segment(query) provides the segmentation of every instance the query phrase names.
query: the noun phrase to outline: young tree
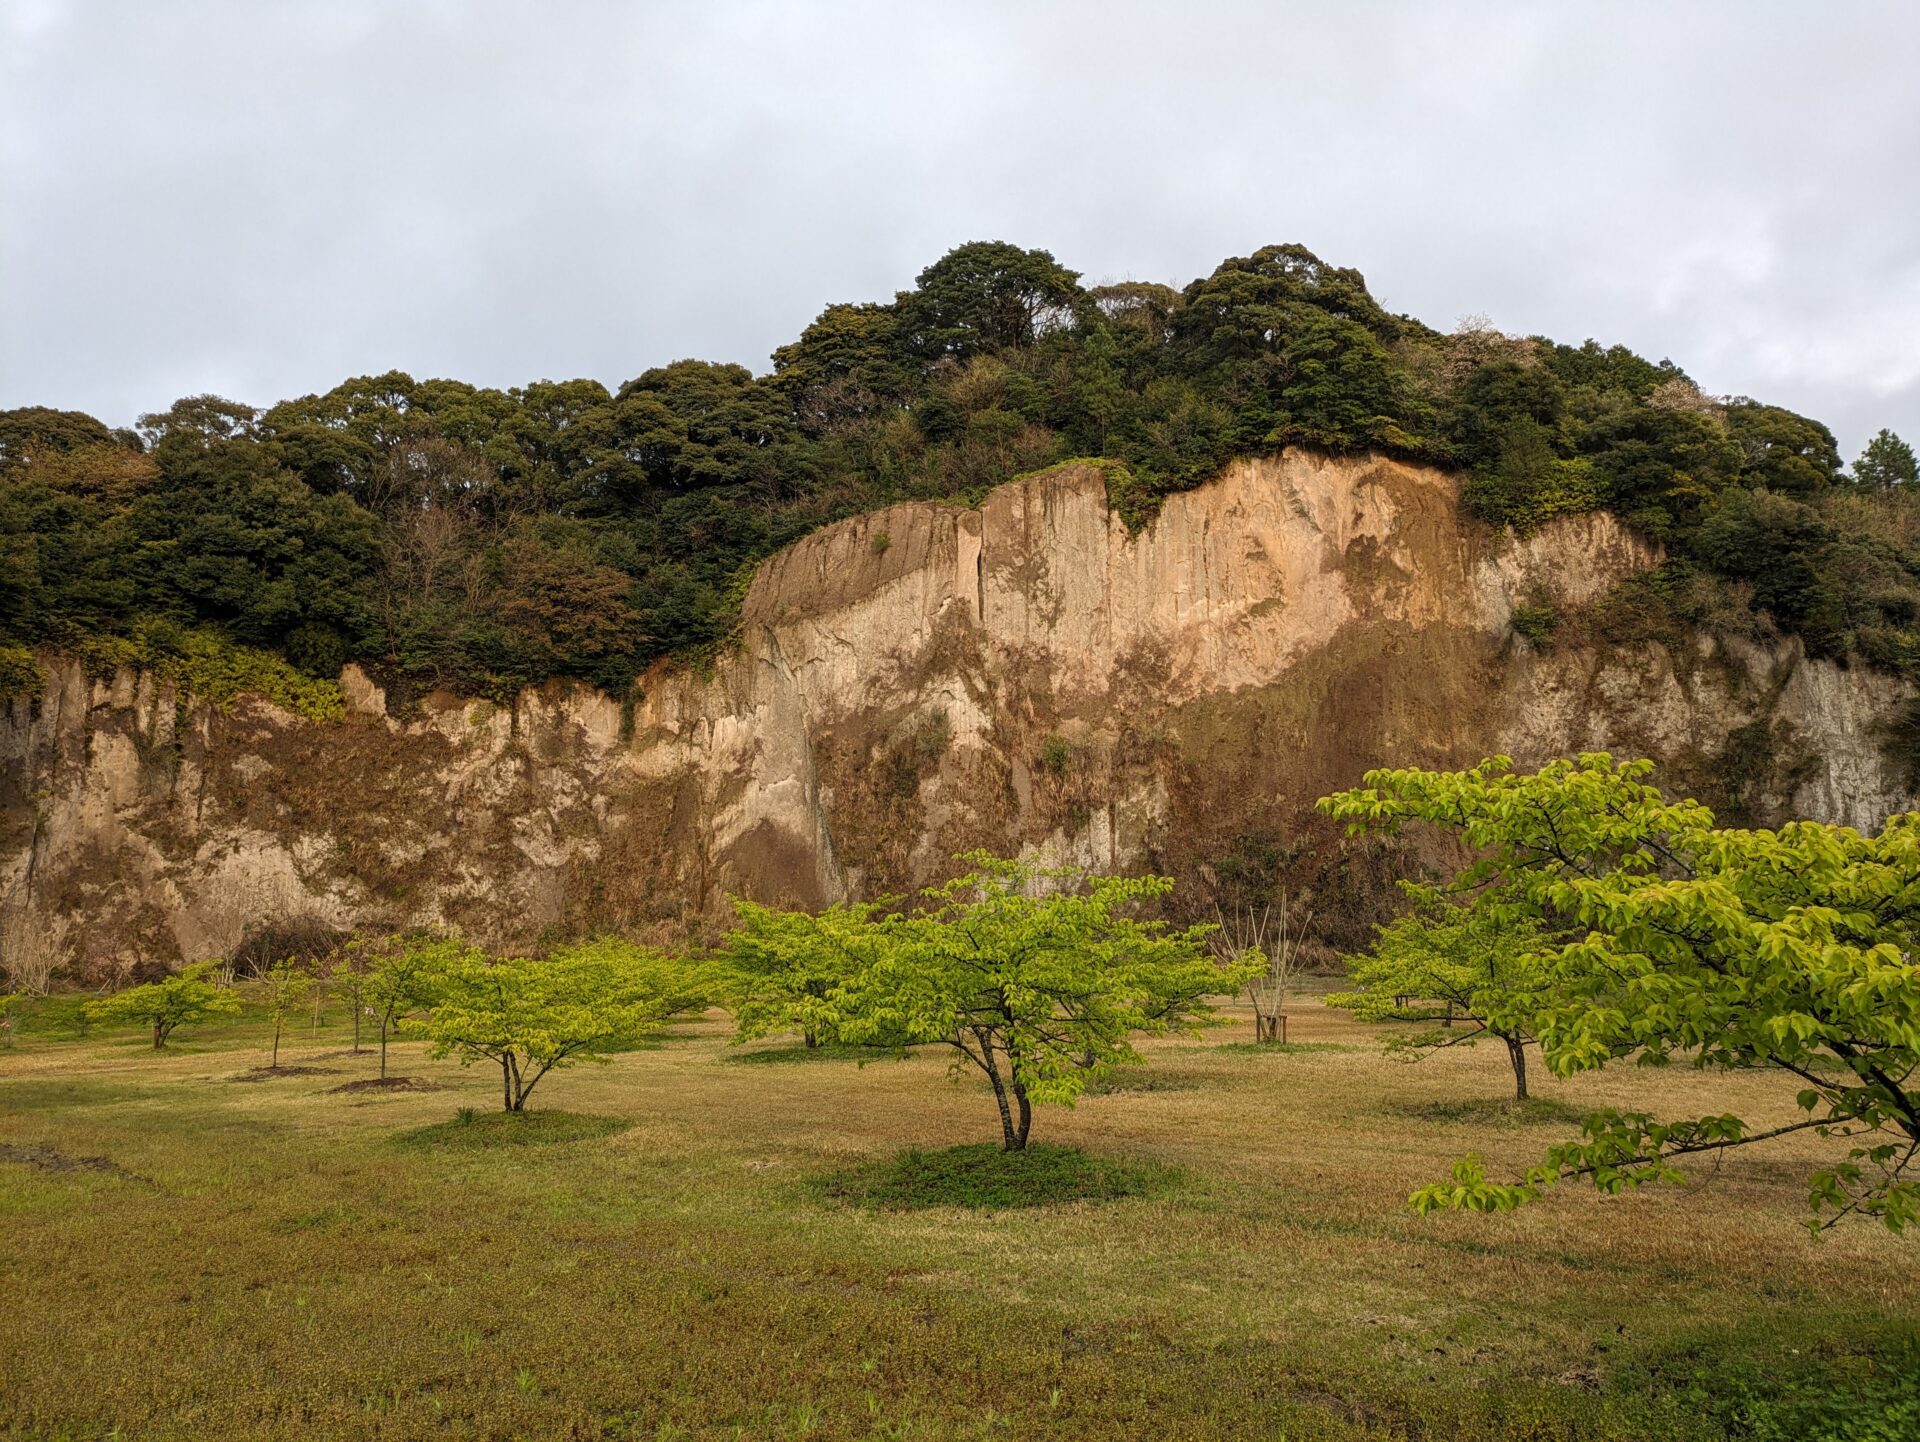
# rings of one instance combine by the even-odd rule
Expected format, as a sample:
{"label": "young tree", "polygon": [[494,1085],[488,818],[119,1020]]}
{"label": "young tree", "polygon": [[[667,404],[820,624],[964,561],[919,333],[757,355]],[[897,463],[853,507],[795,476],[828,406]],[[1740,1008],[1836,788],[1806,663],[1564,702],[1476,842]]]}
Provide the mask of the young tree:
{"label": "young tree", "polygon": [[977,1068],[992,1087],[1006,1151],[1026,1147],[1035,1103],[1073,1104],[1091,1078],[1139,1057],[1130,1042],[1133,1035],[1193,1031],[1212,1010],[1205,999],[1243,985],[1258,964],[1241,959],[1222,968],[1206,955],[1206,926],[1177,930],[1128,915],[1141,902],[1166,895],[1173,885],[1168,877],[1093,877],[972,852],[965,857],[970,873],[923,893],[928,908],[917,915],[869,914],[858,921],[857,963],[829,993],[825,1009],[832,1035],[848,1043],[893,1048],[938,1045],[954,1049],[957,1065]]}
{"label": "young tree", "polygon": [[713,991],[706,976],[686,962],[609,937],[559,949],[544,960],[517,956],[491,958],[465,945],[446,958],[431,1009],[423,1020],[405,1024],[428,1039],[432,1056],[457,1055],[464,1065],[483,1059],[501,1066],[504,1110],[520,1113],[540,1080],[551,1070],[581,1061],[596,1061],[661,1029],[669,1018],[707,1005]]}
{"label": "young tree", "polygon": [[1579,937],[1543,951],[1533,1025],[1548,1067],[1563,1076],[1634,1054],[1645,1065],[1686,1058],[1699,1067],[1773,1071],[1794,1089],[1801,1119],[1758,1130],[1732,1114],[1662,1122],[1642,1113],[1599,1112],[1518,1182],[1490,1182],[1475,1157],[1456,1163],[1453,1181],[1415,1193],[1419,1208],[1507,1209],[1530,1200],[1558,1179],[1585,1178],[1609,1192],[1675,1177],[1674,1159],[1808,1130],[1850,1145],[1811,1177],[1812,1226],[1825,1226],[1850,1213],[1876,1216],[1895,1232],[1920,1219],[1920,1089],[1920,969],[1920,812],[1895,816],[1875,835],[1799,820],[1771,832],[1716,828],[1712,811],[1694,801],[1670,801],[1646,781],[1651,764],[1592,753],[1520,774],[1501,756],[1465,772],[1375,771],[1360,788],[1324,799],[1321,806],[1359,828],[1388,828],[1420,820],[1454,831],[1478,856],[1453,885],[1484,890],[1515,914]]}
{"label": "young tree", "polygon": [[196,1023],[239,1010],[240,1003],[232,993],[207,979],[218,963],[209,960],[189,966],[159,982],[137,986],[86,1005],[85,1014],[90,1022],[138,1022],[151,1028],[153,1049],[164,1049],[168,1038],[179,1025]]}
{"label": "young tree", "polygon": [[299,967],[295,960],[289,958],[275,962],[262,972],[255,984],[255,993],[266,1009],[273,1028],[270,1069],[278,1069],[278,1049],[287,1019],[309,996],[315,987],[315,979]]}
{"label": "young tree", "polygon": [[1484,1035],[1504,1043],[1513,1073],[1516,1101],[1528,1100],[1526,1048],[1536,1042],[1531,1033],[1531,1009],[1541,980],[1536,955],[1548,945],[1533,917],[1507,915],[1504,909],[1479,898],[1460,903],[1434,887],[1407,885],[1416,909],[1382,928],[1372,949],[1354,960],[1351,971],[1356,990],[1327,997],[1327,1005],[1348,1009],[1365,1021],[1429,1023],[1417,1031],[1390,1039],[1388,1049],[1420,1057],[1439,1049],[1474,1043]]}
{"label": "young tree", "polygon": [[1913,485],[1920,481],[1920,467],[1912,447],[1890,430],[1883,429],[1870,440],[1853,468],[1854,480],[1862,486],[1885,488],[1897,485]]}
{"label": "young tree", "polygon": [[833,991],[850,976],[876,959],[886,903],[840,903],[818,914],[781,911],[735,897],[734,906],[741,925],[724,939],[719,951],[727,964],[738,1040],[748,1040],[783,1031],[799,1031],[808,1049],[834,1037]]}
{"label": "young tree", "polygon": [[1314,916],[1310,908],[1299,922],[1293,923],[1286,893],[1282,890],[1277,911],[1272,905],[1236,907],[1230,918],[1216,907],[1217,925],[1209,944],[1221,965],[1256,964],[1260,967],[1244,984],[1255,1011],[1257,1042],[1285,1044],[1287,1027],[1286,1002],[1302,966],[1302,948]]}
{"label": "young tree", "polygon": [[361,938],[349,943],[353,973],[358,977],[362,1003],[377,1022],[379,1030],[379,1078],[388,1079],[388,1041],[409,1015],[432,1004],[441,979],[454,962],[472,955],[472,950],[458,938],[427,932],[395,934],[373,943]]}

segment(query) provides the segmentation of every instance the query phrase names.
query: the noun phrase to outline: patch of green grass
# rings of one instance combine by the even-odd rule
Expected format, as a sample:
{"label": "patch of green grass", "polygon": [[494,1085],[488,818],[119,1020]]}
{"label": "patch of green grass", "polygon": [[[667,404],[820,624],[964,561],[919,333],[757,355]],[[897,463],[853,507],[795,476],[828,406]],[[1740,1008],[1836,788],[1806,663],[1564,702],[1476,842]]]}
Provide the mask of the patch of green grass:
{"label": "patch of green grass", "polygon": [[918,1148],[833,1174],[820,1183],[826,1197],[890,1211],[950,1207],[989,1211],[1052,1206],[1066,1203],[1164,1195],[1176,1188],[1184,1174],[1162,1164],[1092,1154],[1070,1146],[1039,1144],[1014,1153],[987,1142],[927,1152]]}
{"label": "patch of green grass", "polygon": [[1805,1347],[1785,1347],[1779,1337],[1736,1332],[1703,1337],[1699,1342],[1636,1359],[1617,1370],[1611,1382],[1616,1393],[1670,1398],[1730,1437],[1747,1442],[1907,1442],[1920,1436],[1920,1330],[1867,1329],[1859,1336],[1818,1340]]}
{"label": "patch of green grass", "polygon": [[484,1149],[561,1144],[611,1135],[629,1129],[633,1122],[623,1118],[585,1115],[553,1110],[520,1112],[484,1111],[463,1107],[453,1118],[401,1134],[396,1140],[405,1145],[462,1149]]}
{"label": "patch of green grass", "polygon": [[[0,1289],[10,1309],[0,1342],[0,1436],[205,1442],[504,1437],[922,1439],[1133,1436],[1150,1416],[1155,1435],[1335,1442],[1723,1442],[1903,1436],[1904,1336],[1920,1313],[1911,1242],[1864,1224],[1815,1241],[1804,1232],[1805,1170],[1831,1151],[1810,1136],[1687,1173],[1711,1185],[1602,1198],[1564,1187],[1519,1217],[1414,1217],[1405,1196],[1473,1147],[1504,1175],[1536,1161],[1549,1129],[1425,1120],[1394,1108],[1425,1099],[1472,1098],[1466,1121],[1511,1093],[1505,1055],[1483,1046],[1411,1069],[1381,1059],[1376,1031],[1302,998],[1293,1019],[1300,1043],[1350,1043],[1354,1055],[1261,1064],[1180,1039],[1150,1039],[1117,1087],[1168,1074],[1198,1086],[1036,1112],[1037,1156],[1053,1143],[1183,1167],[1187,1179],[1147,1202],[965,1210],[936,1175],[937,1211],[830,1199],[818,1172],[870,1158],[864,1178],[885,1181],[906,1147],[993,1133],[991,1093],[930,1056],[890,1067],[729,1065],[723,1027],[544,1080],[527,1116],[499,1114],[499,1078],[396,1042],[390,1067],[448,1088],[360,1105],[315,1085],[226,1086],[224,1075],[266,1059],[264,1023],[231,1017],[197,1034],[227,1057],[142,1051],[137,1034],[22,1043],[0,1056],[0,1143],[75,1160],[106,1158],[151,1186],[91,1168],[0,1163]],[[1685,1115],[1764,1114],[1781,1092],[1767,1076],[1624,1067],[1550,1085],[1568,1103]],[[341,1007],[288,1054],[367,1080],[375,1059],[350,1059]],[[527,1146],[548,1127],[584,1143]],[[427,1145],[395,1142],[432,1122]],[[450,1138],[459,1104],[478,1113]]]}
{"label": "patch of green grass", "polygon": [[1154,1068],[1126,1066],[1093,1078],[1086,1083],[1084,1094],[1090,1097],[1197,1090],[1202,1084],[1201,1079],[1188,1075]]}
{"label": "patch of green grass", "polygon": [[1318,1053],[1341,1053],[1360,1051],[1359,1047],[1344,1043],[1313,1042],[1309,1043],[1287,1043],[1234,1042],[1216,1045],[1212,1050],[1223,1053],[1261,1056]]}
{"label": "patch of green grass", "polygon": [[85,992],[40,996],[16,997],[11,1013],[17,1034],[22,1038],[31,1037],[47,1040],[78,1040],[87,1037],[93,1029],[85,1010],[88,1003],[99,998]]}
{"label": "patch of green grass", "polygon": [[1580,1125],[1589,1112],[1554,1098],[1531,1098],[1523,1102],[1512,1098],[1484,1097],[1393,1102],[1385,1109],[1391,1113],[1424,1122],[1465,1123],[1485,1125]]}
{"label": "patch of green grass", "polygon": [[811,1048],[798,1044],[766,1048],[730,1049],[723,1054],[722,1060],[731,1064],[766,1065],[835,1061],[848,1061],[864,1063],[902,1059],[900,1053],[879,1048],[869,1048],[833,1043],[825,1043]]}

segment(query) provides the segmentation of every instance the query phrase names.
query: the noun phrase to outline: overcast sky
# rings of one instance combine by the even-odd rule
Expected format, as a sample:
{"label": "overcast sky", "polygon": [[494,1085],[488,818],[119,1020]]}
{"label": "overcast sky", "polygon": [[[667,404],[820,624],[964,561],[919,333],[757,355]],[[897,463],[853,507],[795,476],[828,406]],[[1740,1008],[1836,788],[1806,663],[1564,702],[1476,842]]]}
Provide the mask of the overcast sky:
{"label": "overcast sky", "polygon": [[1363,273],[1382,302],[1444,328],[1477,311],[1507,330],[1619,343],[1681,363],[1708,391],[1757,395],[1827,420],[1850,458],[1881,425],[1920,441],[1920,3],[1403,4],[853,3],[460,3],[456,0],[0,0],[0,403],[82,408],[118,425],[184,394],[213,391],[261,405],[389,368],[497,385],[586,374],[612,384],[682,355],[754,366],[831,301],[887,298],[953,244],[988,237],[1046,248],[1088,278],[1185,281],[1265,243],[1296,240]]}

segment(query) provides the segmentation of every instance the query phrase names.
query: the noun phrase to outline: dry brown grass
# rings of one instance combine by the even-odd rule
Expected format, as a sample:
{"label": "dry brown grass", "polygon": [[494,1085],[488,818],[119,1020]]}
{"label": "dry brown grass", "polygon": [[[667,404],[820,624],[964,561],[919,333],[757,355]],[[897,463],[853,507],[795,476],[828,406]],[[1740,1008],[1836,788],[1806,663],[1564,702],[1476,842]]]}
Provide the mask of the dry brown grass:
{"label": "dry brown grass", "polygon": [[[331,1056],[339,1074],[226,1085],[256,1061],[244,1026],[156,1058],[129,1040],[25,1044],[0,1056],[0,1142],[110,1161],[128,1174],[0,1164],[7,1324],[0,1333],[0,1435],[205,1437],[1120,1436],[1242,1436],[1628,1437],[1705,1425],[1615,1378],[1685,1347],[1795,1342],[1845,1348],[1858,1325],[1920,1313],[1912,1246],[1863,1225],[1814,1242],[1800,1225],[1812,1142],[1735,1155],[1685,1186],[1615,1200],[1569,1190],[1513,1217],[1413,1217],[1403,1198],[1468,1148],[1517,1169],[1569,1128],[1534,1118],[1443,1119],[1508,1087],[1502,1055],[1457,1050],[1412,1066],[1382,1058],[1368,1028],[1308,1000],[1291,1007],[1293,1052],[1220,1049],[1253,1033],[1246,1014],[1203,1040],[1150,1043],[1150,1069],[1179,1087],[1118,1089],[1037,1118],[1035,1138],[1179,1166],[1189,1182],[1177,1195],[1011,1213],[858,1211],[820,1198],[809,1177],[908,1147],[980,1141],[995,1129],[988,1097],[937,1060],[725,1065],[725,1018],[711,1015],[657,1046],[549,1078],[532,1105],[631,1123],[592,1140],[499,1150],[404,1141],[462,1106],[496,1106],[496,1079],[397,1047],[391,1070],[438,1082],[441,1092],[329,1093],[375,1063]],[[1622,1070],[1540,1088],[1563,1103],[1775,1117],[1792,1094],[1769,1077]],[[337,1030],[282,1055],[295,1064],[339,1047]]]}

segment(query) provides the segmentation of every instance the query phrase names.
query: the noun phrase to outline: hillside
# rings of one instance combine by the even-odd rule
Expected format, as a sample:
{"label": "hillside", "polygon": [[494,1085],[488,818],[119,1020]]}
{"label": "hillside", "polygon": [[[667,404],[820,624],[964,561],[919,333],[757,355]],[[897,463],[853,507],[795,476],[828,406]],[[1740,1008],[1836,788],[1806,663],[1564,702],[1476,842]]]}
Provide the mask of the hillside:
{"label": "hillside", "polygon": [[1846,476],[1832,436],[1819,422],[1745,397],[1711,397],[1671,361],[1651,362],[1621,347],[1505,335],[1475,319],[1446,334],[1380,306],[1360,275],[1287,244],[1231,259],[1181,289],[1141,282],[1089,287],[1046,252],[992,242],[959,246],[889,302],[833,305],[774,356],[770,374],[689,359],[648,370],[610,391],[596,380],[547,381],[504,390],[390,372],[262,408],[215,396],[187,397],[118,431],[89,416],[34,407],[0,414],[0,695],[33,689],[33,647],[162,669],[208,692],[258,686],[315,715],[334,704],[327,687],[349,659],[375,671],[396,701],[440,687],[504,701],[524,686],[566,675],[623,695],[658,657],[702,658],[732,635],[753,564],[826,523],[908,500],[979,502],[994,485],[1072,458],[1103,461],[1116,508],[1137,529],[1170,496],[1212,479],[1231,459],[1305,446],[1330,455],[1382,454],[1460,472],[1472,514],[1525,533],[1557,516],[1607,510],[1673,558],[1662,596],[1689,627],[1710,611],[1762,611],[1816,656],[1911,676],[1920,668],[1920,534],[1910,449],[1884,433]]}
{"label": "hillside", "polygon": [[603,927],[700,930],[720,919],[728,892],[807,903],[894,891],[942,871],[959,848],[1035,846],[1097,865],[1170,869],[1195,910],[1285,881],[1314,890],[1330,943],[1359,942],[1398,857],[1338,837],[1310,803],[1375,764],[1461,764],[1500,749],[1527,761],[1591,746],[1658,756],[1673,780],[1752,820],[1791,812],[1866,825],[1913,801],[1879,728],[1912,688],[1895,678],[1808,657],[1801,641],[1771,633],[1651,635],[1620,602],[1662,566],[1661,550],[1605,513],[1554,517],[1522,540],[1468,516],[1453,472],[1380,455],[1333,458],[1298,449],[1232,463],[1210,483],[1172,496],[1135,532],[1098,466],[1067,465],[995,488],[978,507],[915,501],[827,526],[760,566],[745,593],[736,637],[705,670],[662,661],[625,700],[576,682],[551,681],[499,702],[436,689],[402,706],[356,666],[346,671],[346,717],[315,721],[247,695],[222,706],[130,665],[101,680],[81,661],[48,659],[45,692],[15,701],[0,737],[0,866],[7,966],[24,979],[57,967],[79,977],[284,941],[288,933],[446,921],[501,945]]}

